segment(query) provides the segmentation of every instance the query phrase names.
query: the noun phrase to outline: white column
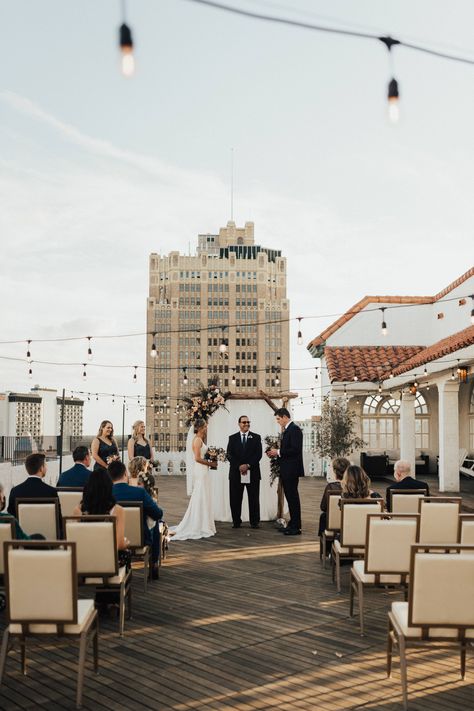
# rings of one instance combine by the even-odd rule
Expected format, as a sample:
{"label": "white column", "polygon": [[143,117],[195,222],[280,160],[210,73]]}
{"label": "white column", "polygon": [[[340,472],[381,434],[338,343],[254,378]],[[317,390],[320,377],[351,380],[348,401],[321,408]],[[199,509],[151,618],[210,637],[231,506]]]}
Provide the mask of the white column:
{"label": "white column", "polygon": [[400,405],[400,459],[407,461],[411,465],[412,476],[415,477],[415,395],[409,392],[403,392]]}
{"label": "white column", "polygon": [[439,486],[440,492],[458,492],[460,488],[459,465],[459,406],[458,401],[459,385],[458,381],[447,380],[438,384],[439,402]]}

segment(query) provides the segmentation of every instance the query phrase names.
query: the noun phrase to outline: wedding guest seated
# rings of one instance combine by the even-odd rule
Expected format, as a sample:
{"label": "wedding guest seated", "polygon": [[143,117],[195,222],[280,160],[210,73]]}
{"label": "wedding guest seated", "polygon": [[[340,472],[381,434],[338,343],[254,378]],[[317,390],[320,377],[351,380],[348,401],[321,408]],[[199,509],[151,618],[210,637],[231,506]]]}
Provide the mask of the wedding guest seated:
{"label": "wedding guest seated", "polygon": [[[35,534],[29,535],[24,532],[20,526],[16,518],[14,517],[15,533],[15,538],[18,540],[44,540],[44,536],[41,534]],[[7,520],[11,516],[6,512],[4,511],[6,503],[6,498],[4,492],[4,488],[2,483],[0,483],[0,523],[2,523],[2,518]]]}
{"label": "wedding guest seated", "polygon": [[327,521],[328,503],[329,496],[331,492],[341,493],[341,481],[346,470],[350,465],[350,461],[343,457],[337,457],[332,460],[331,464],[336,480],[328,482],[324,490],[320,505],[321,514],[319,524],[318,536],[321,536],[326,528]]}
{"label": "wedding guest seated", "polygon": [[91,454],[89,448],[85,446],[79,446],[74,449],[72,455],[74,463],[73,467],[61,473],[57,483],[57,487],[84,487],[89,478],[90,472],[89,467],[91,463]]}
{"label": "wedding guest seated", "polygon": [[143,504],[143,509],[144,519],[143,523],[144,531],[144,540],[146,544],[151,546],[152,561],[151,576],[154,580],[158,578],[158,564],[160,553],[160,535],[159,526],[155,525],[153,529],[149,529],[146,519],[148,517],[157,522],[161,520],[164,512],[157,505],[143,487],[139,486],[132,486],[128,483],[126,466],[119,460],[111,462],[108,468],[108,472],[113,483],[113,493],[117,501],[141,501]]}
{"label": "wedding guest seated", "polygon": [[361,467],[354,465],[349,465],[344,473],[341,484],[341,498],[348,499],[382,498],[379,494],[370,488],[371,481],[367,474]]}
{"label": "wedding guest seated", "polygon": [[116,498],[113,493],[113,483],[106,469],[101,468],[91,473],[83,492],[83,498],[79,505],[74,508],[73,516],[90,515],[110,515],[116,517],[116,541],[120,566],[126,565],[130,566],[131,556],[130,551],[127,549],[128,541],[125,537],[125,515],[122,507],[116,503]]}
{"label": "wedding guest seated", "polygon": [[56,489],[43,481],[47,471],[46,456],[42,453],[34,453],[27,456],[25,462],[25,467],[29,476],[25,481],[11,489],[8,506],[8,513],[13,516],[17,515],[15,503],[18,498],[59,498]]}
{"label": "wedding guest seated", "polygon": [[391,500],[391,493],[389,492],[400,490],[425,490],[426,496],[430,496],[429,487],[427,483],[416,479],[411,476],[411,467],[409,462],[404,460],[397,460],[394,465],[394,476],[396,483],[390,485],[386,490],[386,507],[390,512]]}

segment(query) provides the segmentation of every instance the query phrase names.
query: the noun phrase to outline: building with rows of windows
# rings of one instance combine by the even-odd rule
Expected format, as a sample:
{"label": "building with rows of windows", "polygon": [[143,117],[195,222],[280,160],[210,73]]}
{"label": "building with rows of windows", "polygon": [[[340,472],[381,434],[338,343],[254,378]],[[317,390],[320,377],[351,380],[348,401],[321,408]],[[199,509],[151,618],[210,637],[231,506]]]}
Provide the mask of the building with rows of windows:
{"label": "building with rows of windows", "polygon": [[243,228],[237,228],[233,221],[216,234],[199,234],[196,253],[190,256],[172,252],[166,256],[151,253],[149,269],[149,296],[147,304],[147,428],[159,449],[174,447],[185,442],[187,433],[182,408],[182,398],[197,389],[201,383],[217,382],[222,389],[237,393],[257,392],[260,388],[272,396],[289,389],[289,303],[286,297],[286,260],[279,251],[254,244],[254,224],[248,221]]}
{"label": "building with rows of windows", "polygon": [[346,397],[349,408],[356,412],[360,436],[365,442],[360,461],[370,474],[391,473],[394,460],[401,458],[409,461],[418,476],[439,473],[440,491],[459,491],[460,473],[474,476],[474,267],[434,296],[366,296],[307,345],[313,357],[321,358],[323,395]]}
{"label": "building with rows of windows", "polygon": [[[46,436],[54,437],[59,434],[62,408],[62,398],[58,397],[56,389],[42,388],[36,384],[28,393],[9,392],[0,394],[0,435],[14,437],[29,436],[37,439]],[[77,398],[67,397],[64,403],[63,432],[65,436],[83,436],[83,409],[84,401]]]}

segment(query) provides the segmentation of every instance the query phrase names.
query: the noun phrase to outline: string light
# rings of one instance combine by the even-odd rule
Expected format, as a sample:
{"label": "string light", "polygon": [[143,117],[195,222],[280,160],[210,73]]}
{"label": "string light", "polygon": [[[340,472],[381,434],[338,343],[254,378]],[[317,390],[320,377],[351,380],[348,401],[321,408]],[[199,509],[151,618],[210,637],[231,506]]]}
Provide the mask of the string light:
{"label": "string light", "polygon": [[31,380],[32,376],[32,369],[30,364],[30,367],[28,371],[28,376]]}
{"label": "string light", "polygon": [[359,381],[358,380],[358,376],[356,375],[354,375],[353,380],[355,382]]}
{"label": "string light", "polygon": [[234,386],[236,385],[235,369],[232,369],[233,372],[231,381],[231,385]]}
{"label": "string light", "polygon": [[153,333],[152,345],[151,347],[150,356],[154,358],[156,358],[157,354],[157,350],[155,341],[156,339],[156,333]]}
{"label": "string light", "polygon": [[424,375],[425,377],[428,376],[428,373],[426,365],[424,368]]}
{"label": "string light", "polygon": [[301,328],[301,322],[303,317],[297,317],[298,323],[297,343],[298,345],[302,345],[303,343],[303,338]]}
{"label": "string light", "polygon": [[380,383],[379,382],[378,391],[380,393],[382,393],[382,387]]}
{"label": "string light", "polygon": [[27,352],[26,357],[31,363],[31,357],[30,348],[31,340],[28,340],[27,343]]}
{"label": "string light", "polygon": [[87,350],[88,359],[90,362],[93,358],[92,350],[91,345],[91,341],[92,337],[90,336],[88,336],[88,352]]}
{"label": "string light", "polygon": [[418,388],[419,384],[417,380],[415,380],[413,384],[415,388]]}
{"label": "string light", "polygon": [[183,368],[183,385],[187,385],[188,384],[188,380],[186,368]]}
{"label": "string light", "polygon": [[119,29],[119,43],[121,54],[121,67],[123,76],[129,78],[134,74],[135,68],[135,63],[133,53],[133,42],[131,30],[125,21],[125,0],[122,0],[122,14],[124,21]]}
{"label": "string light", "polygon": [[315,370],[315,379],[317,382],[318,378],[318,367],[316,367]]}
{"label": "string light", "polygon": [[86,365],[88,364],[84,363],[83,365],[83,369],[82,378],[84,382],[87,378]]}
{"label": "string light", "polygon": [[275,383],[276,386],[280,385],[280,381],[278,371],[279,373],[278,369],[276,372]]}
{"label": "string light", "polygon": [[386,336],[388,331],[387,326],[385,319],[385,307],[380,308],[380,309],[382,313],[382,320],[381,327],[382,335]]}
{"label": "string light", "polygon": [[222,354],[227,352],[227,343],[225,338],[224,337],[225,326],[222,326],[222,338],[221,342],[219,346],[219,350]]}
{"label": "string light", "polygon": [[135,365],[134,368],[133,379],[133,383],[136,384],[137,384],[137,370],[138,366]]}

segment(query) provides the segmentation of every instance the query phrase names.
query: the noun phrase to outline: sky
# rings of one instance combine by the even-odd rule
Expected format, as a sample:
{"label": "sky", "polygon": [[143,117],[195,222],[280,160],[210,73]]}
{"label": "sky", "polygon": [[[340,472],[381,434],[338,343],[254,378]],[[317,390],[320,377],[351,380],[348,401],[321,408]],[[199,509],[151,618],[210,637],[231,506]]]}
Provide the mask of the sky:
{"label": "sky", "polygon": [[[132,395],[145,393],[144,370],[134,386],[132,364],[145,364],[145,337],[92,340],[94,357],[82,381],[88,341],[37,343],[36,339],[145,332],[149,253],[194,250],[199,232],[216,233],[230,218],[230,155],[234,150],[234,218],[239,226],[254,220],[256,244],[279,249],[288,257],[288,293],[293,317],[301,316],[305,344],[365,294],[435,294],[473,265],[474,66],[443,60],[400,47],[394,49],[394,73],[399,82],[401,119],[395,127],[387,121],[385,96],[391,75],[387,53],[381,43],[312,32],[239,17],[184,0],[128,0],[126,17],[134,35],[137,72],[131,80],[120,76],[117,40],[122,5],[114,0],[0,0],[4,62],[0,74],[0,374],[0,390],[28,390],[32,385]],[[386,34],[473,58],[474,6],[470,0],[453,0],[447,13],[443,0],[395,1],[351,0],[225,0],[226,4],[310,22]],[[315,363],[304,346],[296,346],[297,323],[291,323],[291,388],[306,399],[294,408],[297,419],[310,416]],[[92,397],[85,407],[85,431],[93,434],[103,417],[120,424],[123,401]],[[32,339],[31,357],[52,363],[75,363],[67,366],[32,364],[33,378],[29,380],[25,340]],[[130,403],[126,415],[126,429],[143,412]]]}

